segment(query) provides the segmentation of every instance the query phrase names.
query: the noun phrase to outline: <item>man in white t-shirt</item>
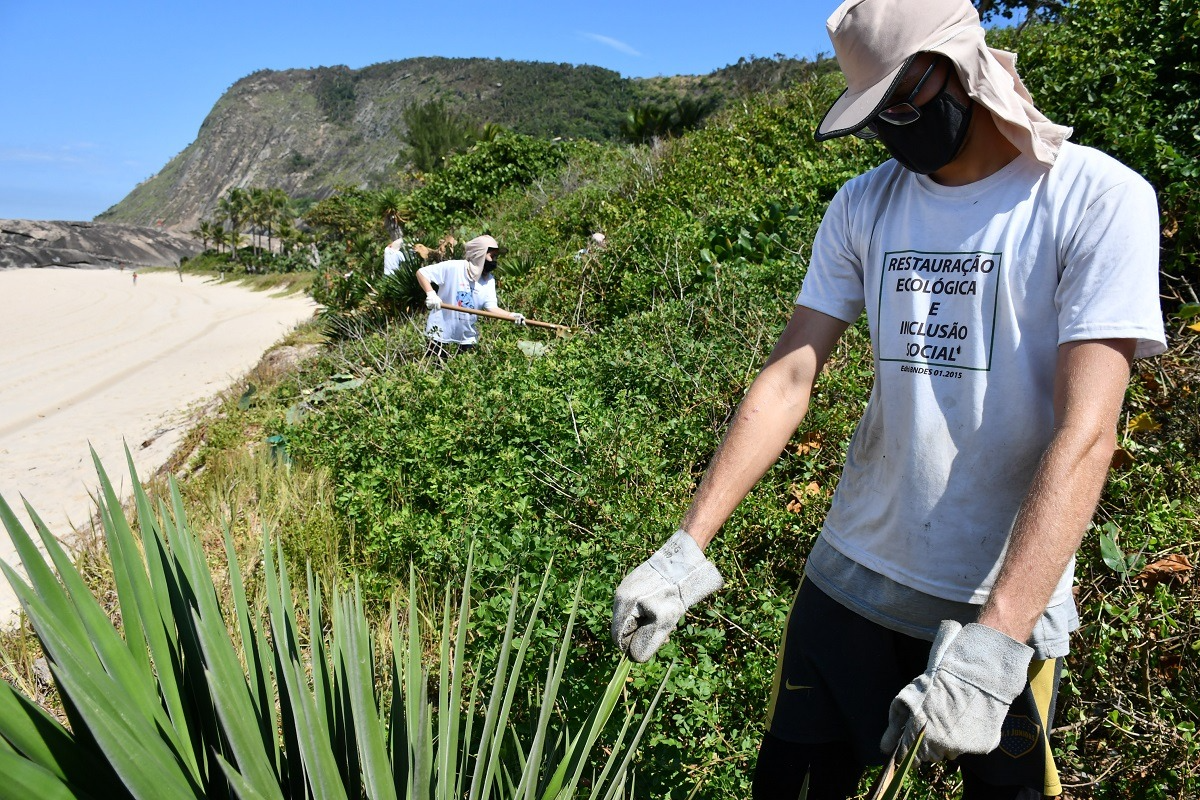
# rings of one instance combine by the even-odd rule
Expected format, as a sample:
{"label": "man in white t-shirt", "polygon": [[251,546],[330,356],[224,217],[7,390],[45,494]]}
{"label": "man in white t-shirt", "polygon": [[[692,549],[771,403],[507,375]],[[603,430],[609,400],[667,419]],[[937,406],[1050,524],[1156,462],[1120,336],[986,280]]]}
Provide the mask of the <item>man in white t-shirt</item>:
{"label": "man in white t-shirt", "polygon": [[499,246],[493,236],[483,235],[466,242],[465,259],[444,261],[420,268],[416,274],[417,282],[426,294],[426,306],[429,310],[426,329],[430,353],[443,360],[448,355],[451,347],[458,351],[470,351],[478,342],[477,315],[452,311],[455,307],[485,310],[511,321],[520,327],[525,324],[524,315],[502,309],[498,303],[494,273]]}
{"label": "man in white t-shirt", "polygon": [[849,446],[844,470],[788,619],[753,787],[755,798],[795,798],[807,773],[811,798],[852,796],[866,767],[909,749],[923,728],[918,759],[957,761],[967,798],[1034,798],[1061,793],[1047,738],[1062,658],[1078,622],[1071,592],[1074,556],[1098,501],[1115,445],[1115,433],[1132,359],[1162,353],[1166,345],[1158,297],[1158,215],[1154,191],[1141,177],[1103,153],[1065,141],[1071,132],[1038,113],[1014,68],[1015,56],[987,48],[977,13],[967,0],[848,0],[828,19],[829,32],[848,86],[818,127],[818,140],[853,134],[881,142],[894,158],[842,186],[824,215],[793,317],[742,403],[675,536],[619,585],[614,603],[613,640],[636,661],[651,658],[689,606],[721,587],[722,577],[702,551],[753,485],[770,468],[806,414],[814,383],[840,336],[865,310],[873,348],[875,381],[867,407]]}

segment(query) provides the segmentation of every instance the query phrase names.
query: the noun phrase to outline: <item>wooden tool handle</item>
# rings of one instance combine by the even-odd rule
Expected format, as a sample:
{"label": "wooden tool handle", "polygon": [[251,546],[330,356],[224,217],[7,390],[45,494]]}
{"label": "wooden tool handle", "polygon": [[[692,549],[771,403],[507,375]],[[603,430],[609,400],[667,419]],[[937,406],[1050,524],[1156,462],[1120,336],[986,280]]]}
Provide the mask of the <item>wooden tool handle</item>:
{"label": "wooden tool handle", "polygon": [[[511,319],[502,315],[486,310],[444,304],[440,307],[444,311],[472,314],[479,316],[503,320],[512,321]],[[533,320],[525,319],[525,325],[530,326],[567,331],[570,327],[561,325]]]}

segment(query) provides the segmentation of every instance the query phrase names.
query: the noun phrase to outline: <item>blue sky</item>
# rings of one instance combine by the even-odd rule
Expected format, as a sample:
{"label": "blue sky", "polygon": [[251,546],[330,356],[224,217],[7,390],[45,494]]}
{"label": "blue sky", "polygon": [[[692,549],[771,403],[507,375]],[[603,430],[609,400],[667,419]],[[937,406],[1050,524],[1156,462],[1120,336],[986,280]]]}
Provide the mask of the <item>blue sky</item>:
{"label": "blue sky", "polygon": [[303,68],[343,64],[353,68],[416,56],[481,57],[598,65],[631,77],[706,73],[751,55],[812,57],[832,50],[823,24],[837,0],[769,0],[745,5],[697,0],[690,2],[491,2],[435,0],[418,3],[251,0],[196,3],[0,0],[0,74],[5,76],[4,114],[0,122],[0,218],[88,220],[115,203],[193,141],[203,120],[221,94],[238,79],[258,69]]}

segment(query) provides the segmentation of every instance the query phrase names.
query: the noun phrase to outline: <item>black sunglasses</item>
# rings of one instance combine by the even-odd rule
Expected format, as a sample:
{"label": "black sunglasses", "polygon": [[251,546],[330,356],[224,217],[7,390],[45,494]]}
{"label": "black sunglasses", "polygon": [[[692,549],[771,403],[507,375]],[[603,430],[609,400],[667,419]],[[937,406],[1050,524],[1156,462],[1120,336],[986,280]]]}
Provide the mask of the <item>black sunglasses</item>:
{"label": "black sunglasses", "polygon": [[[913,101],[918,96],[940,62],[941,58],[935,58],[920,79],[905,101],[888,107],[879,112],[861,128],[854,132],[854,136],[864,139],[875,139],[878,135],[877,120],[881,120],[890,124],[900,126],[911,124],[919,119],[921,115],[919,107],[915,105]],[[948,69],[939,93],[946,88],[950,76],[950,71]]]}

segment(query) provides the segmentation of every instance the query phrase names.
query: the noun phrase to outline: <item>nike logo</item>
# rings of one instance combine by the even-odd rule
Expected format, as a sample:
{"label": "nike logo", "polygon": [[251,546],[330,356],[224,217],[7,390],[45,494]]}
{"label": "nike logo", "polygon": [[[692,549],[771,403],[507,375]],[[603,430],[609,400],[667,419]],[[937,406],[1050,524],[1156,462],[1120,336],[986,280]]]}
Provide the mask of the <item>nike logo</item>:
{"label": "nike logo", "polygon": [[789,680],[785,680],[785,688],[788,690],[805,690],[813,688],[807,685],[793,684]]}

